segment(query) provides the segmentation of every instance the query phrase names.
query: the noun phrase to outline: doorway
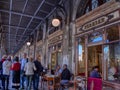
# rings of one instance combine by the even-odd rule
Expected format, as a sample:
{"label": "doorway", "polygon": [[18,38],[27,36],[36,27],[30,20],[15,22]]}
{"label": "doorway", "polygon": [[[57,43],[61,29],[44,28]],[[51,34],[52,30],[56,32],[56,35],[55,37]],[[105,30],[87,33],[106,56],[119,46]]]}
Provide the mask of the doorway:
{"label": "doorway", "polygon": [[102,73],[102,45],[95,45],[97,46],[92,46],[88,47],[88,76],[89,76],[91,71],[94,66],[99,66],[99,72]]}

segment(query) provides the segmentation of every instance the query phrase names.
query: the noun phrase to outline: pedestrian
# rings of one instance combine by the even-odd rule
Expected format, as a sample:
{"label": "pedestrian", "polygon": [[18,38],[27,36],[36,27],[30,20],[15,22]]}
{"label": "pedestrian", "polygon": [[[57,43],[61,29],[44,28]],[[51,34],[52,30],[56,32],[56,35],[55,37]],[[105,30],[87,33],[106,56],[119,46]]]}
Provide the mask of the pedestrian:
{"label": "pedestrian", "polygon": [[21,89],[24,89],[25,85],[24,85],[26,77],[24,71],[25,64],[26,64],[28,60],[27,59],[27,55],[28,54],[24,53],[23,58],[21,60],[21,78],[20,76],[21,80]]}
{"label": "pedestrian", "polygon": [[19,57],[16,56],[14,59],[11,69],[12,71],[12,88],[14,88],[18,90],[19,90],[20,86],[20,70],[21,66],[19,62]]}
{"label": "pedestrian", "polygon": [[1,60],[0,63],[0,78],[2,85],[1,83],[2,86],[0,86],[0,90],[1,89],[3,85],[2,80],[3,82],[4,77],[3,79],[3,70],[2,65],[5,60],[6,60],[7,56],[8,55],[3,55]]}
{"label": "pedestrian", "polygon": [[26,77],[26,81],[27,85],[26,90],[31,90],[31,86],[33,78],[34,72],[35,70],[36,72],[36,68],[34,63],[33,62],[33,58],[31,56],[28,60],[28,61],[25,65],[24,69]]}
{"label": "pedestrian", "polygon": [[39,78],[41,75],[43,71],[43,65],[42,67],[40,60],[41,62],[41,56],[39,55],[37,55],[37,57],[35,61],[34,62],[36,69],[35,73],[34,71],[33,82],[33,86],[34,90],[38,90],[39,82]]}
{"label": "pedestrian", "polygon": [[3,71],[3,77],[2,82],[3,90],[8,90],[9,82],[10,71],[11,65],[11,60],[10,62],[11,58],[10,60],[11,57],[7,56],[9,57],[4,61],[2,65]]}

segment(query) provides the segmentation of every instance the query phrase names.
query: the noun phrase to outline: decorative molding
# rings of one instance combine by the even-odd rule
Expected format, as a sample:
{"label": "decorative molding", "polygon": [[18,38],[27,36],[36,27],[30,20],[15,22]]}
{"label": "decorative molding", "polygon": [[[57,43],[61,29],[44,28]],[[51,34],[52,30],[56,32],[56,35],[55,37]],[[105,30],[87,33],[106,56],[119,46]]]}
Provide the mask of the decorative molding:
{"label": "decorative molding", "polygon": [[57,42],[62,41],[63,37],[63,30],[59,30],[55,32],[54,33],[49,35],[48,38],[48,44],[53,44]]}
{"label": "decorative molding", "polygon": [[108,25],[106,24],[116,21],[114,20],[119,20],[120,18],[120,12],[119,14],[120,5],[117,1],[117,3],[113,1],[109,2],[99,7],[85,15],[76,20],[76,29],[77,27],[76,32],[76,34],[82,33],[86,31],[95,29],[100,27],[104,25]]}
{"label": "decorative molding", "polygon": [[93,20],[93,19],[97,18],[101,16],[106,16],[106,14],[110,13],[116,10],[120,9],[120,3],[118,2],[116,2],[112,0],[112,1],[106,3],[93,10],[86,14],[77,19],[76,20],[76,26],[77,28],[86,23]]}

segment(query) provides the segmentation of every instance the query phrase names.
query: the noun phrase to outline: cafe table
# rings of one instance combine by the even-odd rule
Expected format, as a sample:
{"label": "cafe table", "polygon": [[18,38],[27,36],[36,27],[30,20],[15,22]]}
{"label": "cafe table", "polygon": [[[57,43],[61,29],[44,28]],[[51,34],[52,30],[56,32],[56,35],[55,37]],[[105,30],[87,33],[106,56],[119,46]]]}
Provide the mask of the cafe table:
{"label": "cafe table", "polygon": [[54,90],[56,88],[60,88],[60,77],[55,75],[46,74],[44,77],[47,81],[47,86],[48,90],[51,88]]}

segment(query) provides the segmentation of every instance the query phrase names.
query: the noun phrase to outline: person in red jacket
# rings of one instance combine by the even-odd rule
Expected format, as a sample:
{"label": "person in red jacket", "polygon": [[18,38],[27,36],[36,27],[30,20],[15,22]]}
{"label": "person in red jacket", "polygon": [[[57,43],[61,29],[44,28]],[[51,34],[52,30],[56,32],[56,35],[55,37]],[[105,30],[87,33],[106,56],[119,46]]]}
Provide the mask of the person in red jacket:
{"label": "person in red jacket", "polygon": [[13,71],[12,75],[13,73],[12,77],[13,75],[12,82],[12,88],[19,89],[20,87],[20,70],[21,66],[19,62],[19,57],[16,56],[14,60],[14,62],[11,68],[12,72]]}

